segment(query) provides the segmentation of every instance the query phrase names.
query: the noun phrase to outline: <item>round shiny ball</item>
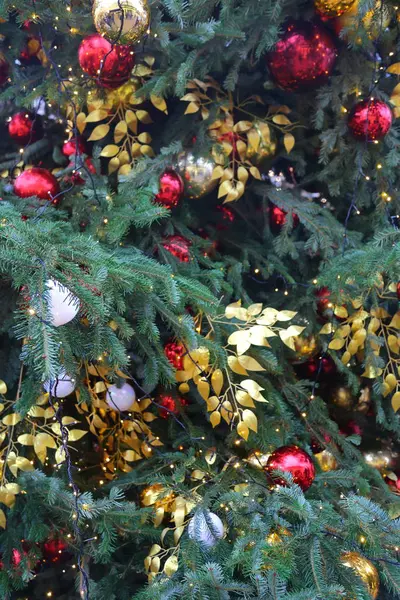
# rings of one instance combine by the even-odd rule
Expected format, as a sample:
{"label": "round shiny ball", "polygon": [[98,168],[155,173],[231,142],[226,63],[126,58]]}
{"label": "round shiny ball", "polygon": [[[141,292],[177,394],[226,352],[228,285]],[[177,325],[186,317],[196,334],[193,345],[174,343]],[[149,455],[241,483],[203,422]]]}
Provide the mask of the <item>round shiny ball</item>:
{"label": "round shiny ball", "polygon": [[309,358],[315,355],[318,351],[319,346],[316,337],[312,335],[308,336],[299,335],[293,338],[296,354],[297,359]]}
{"label": "round shiny ball", "polygon": [[367,587],[370,594],[373,600],[377,598],[379,591],[379,575],[377,569],[371,561],[356,552],[344,552],[341,557],[341,562],[344,566],[352,569],[355,573],[364,583]]}
{"label": "round shiny ball", "polygon": [[215,166],[215,162],[210,158],[195,156],[190,152],[182,152],[178,158],[178,171],[182,178],[184,185],[184,191],[186,196],[191,199],[197,199],[211,192],[217,186],[217,180],[213,180],[212,176]]}
{"label": "round shiny ball", "polygon": [[338,465],[337,461],[333,454],[328,450],[326,449],[321,452],[314,455],[316,460],[320,467],[323,472],[328,472],[336,469]]}
{"label": "round shiny ball", "polygon": [[320,24],[298,21],[289,25],[281,38],[277,43],[273,51],[268,54],[267,63],[272,77],[281,88],[292,91],[304,89],[323,83],[332,72],[337,54],[337,49],[330,35]]}
{"label": "round shiny ball", "polygon": [[34,142],[40,137],[41,129],[38,118],[31,113],[26,111],[21,111],[12,116],[11,120],[9,121],[8,128],[9,134],[12,139],[21,146],[25,146],[26,144]]}
{"label": "round shiny ball", "polygon": [[14,183],[14,194],[21,198],[37,197],[43,200],[51,200],[60,193],[60,187],[57,179],[51,172],[43,168],[33,167],[34,168],[22,172],[16,179]]}
{"label": "round shiny ball", "polygon": [[[278,470],[287,473],[291,473],[294,483],[298,484],[304,492],[310,487],[315,477],[315,467],[311,458],[304,450],[295,445],[281,447],[275,450],[271,455],[268,460],[266,468],[267,473],[271,474]],[[280,485],[287,485],[283,479],[274,480],[274,482]]]}
{"label": "round shiny ball", "polygon": [[76,386],[76,382],[63,370],[55,379],[49,380],[44,383],[43,386],[46,392],[50,393],[53,397],[61,399],[66,397],[73,393]]}
{"label": "round shiny ball", "polygon": [[159,190],[154,200],[158,203],[168,208],[172,208],[178,205],[179,201],[182,199],[184,191],[184,185],[181,176],[176,171],[169,169],[164,172],[160,177]]}
{"label": "round shiny ball", "polygon": [[197,542],[204,547],[208,549],[212,548],[224,535],[224,527],[222,521],[215,513],[209,512],[205,515],[202,511],[194,514],[188,526],[188,534],[191,539]]}
{"label": "round shiny ball", "polygon": [[79,311],[80,303],[77,297],[71,293],[69,289],[62,285],[58,281],[52,280],[48,280],[46,283],[48,299],[48,310],[51,324],[56,327],[64,325],[73,320]]}
{"label": "round shiny ball", "polygon": [[8,62],[5,57],[1,52],[0,55],[0,86],[4,86],[7,82],[9,75],[10,67]]}
{"label": "round shiny ball", "polygon": [[388,132],[392,124],[393,117],[391,109],[385,102],[375,99],[370,99],[361,101],[355,105],[350,113],[348,121],[348,126],[351,133],[356,139],[369,142],[382,139]]}
{"label": "round shiny ball", "polygon": [[80,135],[76,138],[74,137],[64,143],[62,150],[64,156],[69,157],[76,154],[87,154],[87,146],[85,140]]}
{"label": "round shiny ball", "polygon": [[93,9],[92,11],[94,24],[98,33],[112,42],[119,44],[133,44],[139,42],[146,33],[148,29],[150,20],[150,12],[147,0],[94,0]]}
{"label": "round shiny ball", "polygon": [[[275,205],[271,204],[268,210],[269,212],[269,217],[271,229],[272,229],[276,232],[281,230],[282,227],[286,224],[287,220],[287,215],[288,213],[279,207]],[[292,212],[292,217],[293,227],[295,228],[299,223],[299,219],[296,213]]]}
{"label": "round shiny ball", "polygon": [[260,451],[254,450],[256,451],[251,452],[247,458],[247,461],[250,466],[258,470],[264,470],[266,467],[271,454],[267,453],[264,453]]}
{"label": "round shiny ball", "polygon": [[175,369],[179,371],[183,370],[183,360],[185,353],[186,355],[186,350],[183,344],[172,342],[168,342],[164,347],[164,353],[166,357],[170,363]]}
{"label": "round shiny ball", "polygon": [[335,388],[332,392],[332,400],[335,405],[346,410],[352,410],[354,403],[354,399],[350,389],[342,386]]}
{"label": "round shiny ball", "polygon": [[332,18],[333,17],[338,17],[350,10],[354,4],[356,0],[315,0],[314,3],[316,9],[321,16]]}
{"label": "round shiny ball", "polygon": [[124,45],[113,45],[99,34],[93,34],[88,36],[81,42],[78,52],[78,57],[79,63],[84,72],[93,77],[100,86],[110,89],[115,89],[121,86],[129,80],[135,61],[135,55],[132,46]]}
{"label": "round shiny ball", "polygon": [[178,415],[180,412],[178,406],[185,406],[189,403],[183,398],[176,398],[172,396],[168,395],[161,395],[157,403],[159,408],[159,414],[161,418],[167,419],[171,417],[171,415]]}
{"label": "round shiny ball", "polygon": [[107,388],[106,399],[107,404],[112,410],[117,411],[126,411],[130,409],[136,399],[136,395],[135,391],[132,386],[125,382],[120,388],[116,385],[112,385]]}
{"label": "round shiny ball", "polygon": [[178,260],[184,263],[188,263],[190,260],[190,248],[191,244],[190,240],[179,235],[173,235],[163,238],[162,246]]}

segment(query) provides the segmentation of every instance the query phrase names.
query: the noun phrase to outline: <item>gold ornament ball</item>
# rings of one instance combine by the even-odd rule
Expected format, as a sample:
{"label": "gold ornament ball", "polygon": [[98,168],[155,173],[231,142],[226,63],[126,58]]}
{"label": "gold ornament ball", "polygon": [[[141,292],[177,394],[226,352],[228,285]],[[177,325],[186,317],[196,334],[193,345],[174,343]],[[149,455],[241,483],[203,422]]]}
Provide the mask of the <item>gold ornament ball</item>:
{"label": "gold ornament ball", "polygon": [[351,392],[348,388],[344,387],[338,387],[333,390],[332,396],[332,400],[335,405],[339,407],[344,409],[349,410],[353,408],[353,397]]}
{"label": "gold ornament ball", "polygon": [[304,336],[300,335],[293,338],[295,347],[296,354],[298,359],[310,358],[318,352],[318,345],[316,337],[312,335],[308,336]]}
{"label": "gold ornament ball", "polygon": [[274,135],[268,125],[260,121],[255,121],[252,128],[248,133],[248,135],[254,131],[259,137],[259,144],[257,149],[248,143],[247,147],[246,158],[256,165],[260,163],[265,159],[273,157],[275,155],[277,147],[277,143]]}
{"label": "gold ornament ball", "polygon": [[354,4],[356,0],[315,0],[315,7],[318,12],[323,16],[331,18],[340,16],[350,10],[350,9]]}
{"label": "gold ornament ball", "polygon": [[329,450],[325,449],[325,450],[319,453],[314,455],[314,457],[318,463],[320,467],[323,472],[328,472],[336,469],[338,465],[337,460]]}
{"label": "gold ornament ball", "polygon": [[264,470],[267,464],[270,454],[266,453],[262,453],[261,451],[252,451],[247,458],[247,460],[248,464],[252,467],[259,470]]}
{"label": "gold ornament ball", "polygon": [[375,468],[379,470],[383,470],[387,469],[391,467],[393,462],[393,457],[389,450],[381,451],[383,450],[377,450],[379,451],[365,453],[364,456],[366,463],[370,466]]}
{"label": "gold ornament ball", "polygon": [[93,16],[94,24],[99,34],[111,41],[121,44],[133,44],[139,42],[148,29],[150,18],[150,13],[147,0],[95,0],[93,6]]}
{"label": "gold ornament ball", "polygon": [[199,156],[195,157],[191,152],[183,152],[178,157],[177,169],[184,183],[185,196],[191,199],[197,199],[211,192],[217,186],[217,180],[211,180],[213,171],[215,167],[215,163],[212,159]]}
{"label": "gold ornament ball", "polygon": [[373,563],[356,552],[344,552],[341,557],[341,561],[343,565],[352,569],[361,579],[366,585],[371,596],[374,600],[377,598],[379,591],[379,576],[376,568]]}

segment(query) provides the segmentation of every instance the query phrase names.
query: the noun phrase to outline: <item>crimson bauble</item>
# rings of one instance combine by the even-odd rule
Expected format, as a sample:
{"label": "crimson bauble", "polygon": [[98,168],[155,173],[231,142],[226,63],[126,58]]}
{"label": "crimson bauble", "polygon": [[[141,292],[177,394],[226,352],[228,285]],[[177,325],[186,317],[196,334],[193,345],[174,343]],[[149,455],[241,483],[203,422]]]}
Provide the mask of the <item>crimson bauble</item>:
{"label": "crimson bauble", "polygon": [[327,356],[320,359],[316,358],[312,358],[303,364],[305,374],[309,379],[315,378],[318,372],[328,375],[330,375],[336,372],[336,366],[332,358]]}
{"label": "crimson bauble", "polygon": [[165,345],[164,350],[165,355],[173,367],[177,370],[183,370],[183,358],[186,353],[185,347],[181,344],[179,344],[174,342],[170,342]]}
{"label": "crimson bauble", "polygon": [[273,51],[268,54],[267,63],[272,76],[280,87],[287,90],[299,90],[322,83],[332,72],[337,54],[337,49],[329,33],[320,24],[299,21],[289,25],[281,38],[277,43]]}
{"label": "crimson bauble", "polygon": [[49,171],[45,169],[37,167],[33,167],[32,169],[22,172],[16,179],[14,183],[14,193],[21,198],[26,198],[35,196],[43,200],[52,200],[60,191],[60,187],[58,182],[54,175]]}
{"label": "crimson bauble", "polygon": [[8,127],[10,137],[17,143],[22,146],[24,146],[35,141],[41,137],[42,131],[41,125],[38,117],[27,111],[21,111],[14,115],[9,122]]}
{"label": "crimson bauble", "polygon": [[177,399],[171,396],[167,395],[161,395],[158,402],[159,410],[160,417],[167,419],[172,415],[178,415],[180,411],[179,410],[178,406],[185,406],[189,403],[183,398],[179,398]]}
{"label": "crimson bauble", "polygon": [[[278,230],[282,228],[285,224],[287,220],[287,212],[275,205],[271,205],[269,209],[269,214],[271,227]],[[300,221],[296,213],[292,213],[293,226],[296,227]]]}
{"label": "crimson bauble", "polygon": [[8,79],[9,75],[9,64],[6,59],[2,53],[0,53],[0,86],[4,86]]}
{"label": "crimson bauble", "polygon": [[365,141],[381,140],[388,132],[391,126],[393,117],[391,109],[385,102],[375,99],[370,99],[359,102],[355,105],[349,115],[348,124],[349,129],[353,136],[357,139]]}
{"label": "crimson bauble", "polygon": [[[287,473],[291,473],[294,482],[297,484],[305,491],[310,487],[315,477],[315,467],[311,458],[304,450],[295,445],[284,446],[277,449],[273,452],[267,462],[266,470],[270,475],[274,471],[278,470]],[[276,484],[285,485],[285,481],[282,479],[274,480]]]}
{"label": "crimson bauble", "polygon": [[165,249],[181,262],[188,263],[190,260],[190,253],[189,249],[191,245],[191,241],[182,236],[178,235],[171,235],[164,238],[162,244]]}
{"label": "crimson bauble", "polygon": [[317,311],[320,316],[326,318],[324,317],[330,316],[329,310],[332,309],[332,303],[330,298],[331,292],[328,287],[323,287],[315,290],[315,295],[317,298]]}
{"label": "crimson bauble", "polygon": [[79,46],[78,57],[81,68],[91,77],[95,77],[98,84],[103,87],[111,89],[116,89],[128,81],[135,62],[135,56],[132,46],[115,44],[114,47],[108,40],[97,34],[92,34],[84,39]]}
{"label": "crimson bauble", "polygon": [[176,171],[169,169],[162,174],[160,178],[159,191],[155,197],[156,202],[163,205],[168,208],[176,207],[183,196],[184,186],[182,179]]}
{"label": "crimson bauble", "polygon": [[43,545],[43,557],[53,562],[58,562],[62,554],[65,553],[68,548],[68,544],[64,540],[60,539],[51,539],[46,541]]}
{"label": "crimson bauble", "polygon": [[68,157],[77,154],[87,154],[88,152],[86,143],[83,137],[79,136],[76,138],[74,137],[64,143],[62,150],[63,154]]}

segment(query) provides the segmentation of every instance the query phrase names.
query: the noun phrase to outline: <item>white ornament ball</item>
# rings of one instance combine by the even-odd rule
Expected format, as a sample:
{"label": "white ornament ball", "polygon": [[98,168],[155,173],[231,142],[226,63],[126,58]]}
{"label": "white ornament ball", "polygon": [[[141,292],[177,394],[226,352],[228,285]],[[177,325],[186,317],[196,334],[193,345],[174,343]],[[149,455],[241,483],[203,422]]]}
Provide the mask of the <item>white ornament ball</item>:
{"label": "white ornament ball", "polygon": [[62,285],[58,282],[53,280],[48,280],[46,284],[48,289],[49,301],[48,308],[50,315],[52,325],[58,327],[71,321],[78,313],[80,306],[78,298],[71,293],[69,289]]}
{"label": "white ornament ball", "polygon": [[132,386],[127,383],[124,383],[121,388],[114,385],[109,386],[107,390],[106,399],[108,406],[113,410],[126,411],[130,409],[136,399],[136,395],[135,391]]}
{"label": "white ornament ball", "polygon": [[224,535],[224,527],[220,518],[215,514],[211,512],[207,512],[207,520],[203,512],[199,512],[194,515],[189,524],[188,529],[188,533],[190,538],[207,548],[213,547],[220,538],[221,540]]}
{"label": "white ornament ball", "polygon": [[47,380],[43,385],[46,392],[50,393],[52,397],[59,398],[64,398],[70,395],[75,390],[76,384],[75,380],[68,376],[65,371],[61,371],[57,378],[53,380]]}

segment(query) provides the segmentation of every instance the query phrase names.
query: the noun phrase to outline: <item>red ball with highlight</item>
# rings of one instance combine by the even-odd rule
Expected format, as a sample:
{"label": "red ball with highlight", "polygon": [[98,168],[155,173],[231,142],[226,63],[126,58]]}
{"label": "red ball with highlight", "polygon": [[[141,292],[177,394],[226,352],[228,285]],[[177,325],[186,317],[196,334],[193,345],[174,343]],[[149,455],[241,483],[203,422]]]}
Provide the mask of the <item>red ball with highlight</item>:
{"label": "red ball with highlight", "polygon": [[177,370],[183,370],[183,358],[186,353],[185,347],[181,344],[179,344],[174,342],[170,342],[165,345],[164,350],[165,355],[168,360],[173,367]]}
{"label": "red ball with highlight", "polygon": [[[101,86],[110,89],[116,89],[128,81],[135,62],[135,57],[132,45],[113,45],[99,34],[92,34],[84,39],[81,43],[78,52],[78,57],[79,63],[84,72],[90,76],[96,78],[97,83]],[[102,67],[102,60],[104,63]]]}
{"label": "red ball with highlight", "polygon": [[24,146],[35,141],[41,137],[41,129],[39,120],[32,113],[25,111],[21,111],[13,116],[10,121],[8,127],[10,137],[17,143],[22,146]]}
{"label": "red ball with highlight", "polygon": [[160,178],[159,192],[155,197],[156,202],[168,208],[172,208],[176,206],[183,197],[184,187],[182,179],[178,173],[171,169],[165,171]]}
{"label": "red ball with highlight", "polygon": [[14,193],[21,198],[36,197],[43,200],[52,200],[60,191],[60,187],[57,179],[51,172],[45,169],[36,167],[21,173],[16,179],[14,183]]}
{"label": "red ball with highlight", "polygon": [[298,21],[289,25],[284,34],[277,43],[273,51],[268,54],[267,63],[271,74],[273,78],[281,88],[292,91],[305,89],[323,83],[332,72],[337,54],[337,50],[333,40],[327,31],[319,24]]}
{"label": "red ball with highlight", "polygon": [[181,262],[188,263],[190,260],[190,253],[189,249],[191,245],[190,240],[179,235],[172,235],[165,238],[162,244],[165,249]]}
{"label": "red ball with highlight", "polygon": [[[291,474],[295,483],[298,484],[304,492],[310,487],[314,480],[315,476],[315,466],[310,456],[302,449],[295,445],[284,446],[277,449],[272,453],[267,463],[266,469],[267,473],[272,474],[272,472],[277,470]],[[274,479],[274,482],[282,485],[286,485],[285,481],[281,479]]]}
{"label": "red ball with highlight", "polygon": [[63,154],[68,157],[77,154],[87,154],[88,152],[86,143],[84,139],[80,136],[77,138],[74,137],[64,143],[62,150]]}
{"label": "red ball with highlight", "polygon": [[364,141],[373,141],[382,139],[389,131],[392,123],[393,117],[391,109],[386,103],[376,99],[371,99],[362,101],[356,104],[349,115],[348,126],[351,133],[355,138]]}

